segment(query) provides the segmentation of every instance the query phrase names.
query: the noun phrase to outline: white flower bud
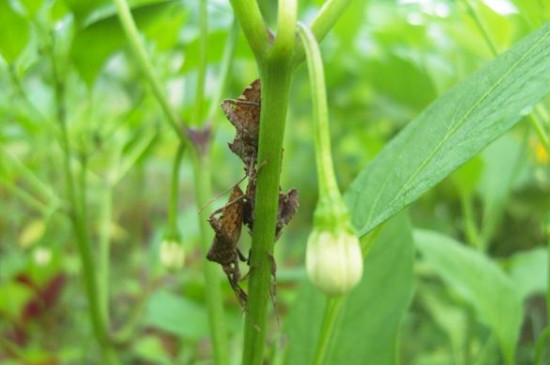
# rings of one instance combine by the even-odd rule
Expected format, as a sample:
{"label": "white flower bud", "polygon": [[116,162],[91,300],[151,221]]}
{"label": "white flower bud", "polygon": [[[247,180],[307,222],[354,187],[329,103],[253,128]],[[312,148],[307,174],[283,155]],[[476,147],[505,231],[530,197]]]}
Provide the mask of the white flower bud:
{"label": "white flower bud", "polygon": [[309,278],[314,285],[326,294],[334,296],[345,294],[358,284],[362,276],[363,268],[363,258],[358,237],[350,229],[337,229],[333,231],[320,228],[316,228],[310,235],[308,239],[306,255],[306,266]]}
{"label": "white flower bud", "polygon": [[161,243],[160,250],[160,260],[163,265],[168,269],[175,270],[180,269],[184,266],[185,254],[183,245],[179,241],[173,240],[165,240]]}
{"label": "white flower bud", "polygon": [[37,266],[43,267],[48,265],[51,261],[52,257],[52,253],[50,249],[49,248],[41,247],[37,247],[33,252],[33,258]]}

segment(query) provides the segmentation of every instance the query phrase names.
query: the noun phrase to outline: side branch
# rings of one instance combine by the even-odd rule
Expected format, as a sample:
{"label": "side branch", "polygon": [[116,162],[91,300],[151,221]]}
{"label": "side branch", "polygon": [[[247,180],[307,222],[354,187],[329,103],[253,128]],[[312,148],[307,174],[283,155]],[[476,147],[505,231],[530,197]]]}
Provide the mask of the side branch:
{"label": "side branch", "polygon": [[263,20],[259,7],[256,0],[230,0],[232,6],[236,17],[237,18],[257,61],[260,62],[264,57],[269,44],[267,27]]}

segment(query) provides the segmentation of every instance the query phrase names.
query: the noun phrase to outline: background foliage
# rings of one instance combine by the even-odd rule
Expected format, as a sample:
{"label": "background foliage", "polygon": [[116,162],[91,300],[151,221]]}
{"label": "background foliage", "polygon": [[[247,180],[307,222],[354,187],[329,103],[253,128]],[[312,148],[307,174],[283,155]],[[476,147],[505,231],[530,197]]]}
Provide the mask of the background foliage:
{"label": "background foliage", "polygon": [[[506,60],[490,61],[545,24],[550,16],[550,5],[543,1],[355,1],[322,44],[332,125],[333,153],[340,184],[349,201],[360,202],[360,209],[351,211],[363,234],[414,201],[407,211],[385,223],[375,240],[365,262],[364,280],[346,300],[328,356],[328,363],[417,364],[531,364],[537,340],[546,325],[545,304],[547,253],[543,248],[549,237],[550,179],[548,153],[527,121],[512,125],[534,110],[549,133],[545,99],[535,108],[522,108],[548,94],[548,53],[526,54],[527,42],[506,55],[527,56],[525,68],[516,68],[480,113],[467,121],[463,139],[450,140],[445,147],[452,151],[470,138],[484,142],[466,144],[469,155],[435,154],[438,163],[411,181],[405,170],[417,163],[424,166],[430,143],[425,137],[447,132],[458,112],[468,109],[447,94],[429,108],[447,117],[437,121],[422,113],[433,101],[485,65],[485,70],[456,87],[468,98],[485,91],[483,82],[508,71]],[[211,353],[207,323],[197,212],[189,163],[182,164],[178,221],[187,256],[184,270],[168,273],[159,262],[158,250],[166,228],[171,166],[178,146],[132,56],[111,1],[71,0],[5,0],[0,3],[0,361],[4,364],[39,364],[98,363],[98,352],[89,325],[76,246],[64,204],[65,193],[52,64],[66,72],[67,113],[73,165],[85,183],[87,222],[96,252],[102,239],[111,240],[111,319],[119,353],[124,364],[210,363]],[[278,280],[278,313],[270,314],[269,355],[271,363],[306,364],[311,361],[325,298],[307,283],[303,258],[316,198],[310,100],[306,68],[302,66],[295,72],[285,142],[282,187],[300,190],[300,211],[277,244]],[[190,119],[195,100],[199,41],[198,9],[194,2],[143,0],[129,2],[154,65],[183,121]],[[209,0],[207,99],[216,93],[223,50],[233,18],[228,1]],[[212,121],[216,128],[213,144],[213,184],[216,195],[234,184],[243,174],[238,160],[226,150],[235,132],[219,110]],[[244,86],[257,77],[255,62],[243,36],[239,37],[225,97],[237,97]],[[242,315],[228,284],[222,282],[231,341],[231,363],[238,363],[242,338]],[[395,210],[383,196],[379,203],[365,203],[381,185],[371,183],[378,172],[387,180],[388,197],[402,199]],[[300,1],[300,18],[307,21],[323,1]],[[276,9],[269,0],[259,2],[267,20],[275,20]],[[414,138],[388,143],[407,124]],[[393,211],[377,221],[366,220],[377,209]],[[547,26],[528,39],[546,43]],[[410,196],[400,197],[402,182],[412,183]],[[480,149],[508,128],[512,128],[478,153]],[[453,174],[446,176],[466,160],[471,160]],[[485,130],[475,128],[494,119]],[[222,205],[222,198],[206,210]],[[389,176],[388,165],[397,166]],[[367,165],[386,146],[385,152]]]}

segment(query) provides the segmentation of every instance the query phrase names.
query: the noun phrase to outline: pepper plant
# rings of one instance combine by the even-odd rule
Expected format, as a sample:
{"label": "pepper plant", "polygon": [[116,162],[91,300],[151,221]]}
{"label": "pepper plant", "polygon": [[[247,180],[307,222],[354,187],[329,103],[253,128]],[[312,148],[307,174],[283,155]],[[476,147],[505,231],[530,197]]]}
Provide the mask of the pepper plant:
{"label": "pepper plant", "polygon": [[[546,363],[550,331],[542,318],[550,312],[547,268],[550,255],[548,236],[549,134],[547,96],[550,91],[550,28],[544,7],[535,1],[511,1],[512,12],[476,0],[422,2],[255,0],[143,1],[12,0],[0,2],[0,196],[0,363],[50,363],[381,364],[408,363],[501,364]],[[221,204],[220,192],[233,190],[243,168],[225,146],[234,133],[218,105],[259,77],[261,94],[257,163],[253,170],[254,196],[244,196],[253,207],[249,254],[245,232],[236,246],[245,254],[244,306],[234,295],[219,266],[205,259],[215,237],[207,218]],[[276,246],[281,185],[299,189],[300,209]]]}

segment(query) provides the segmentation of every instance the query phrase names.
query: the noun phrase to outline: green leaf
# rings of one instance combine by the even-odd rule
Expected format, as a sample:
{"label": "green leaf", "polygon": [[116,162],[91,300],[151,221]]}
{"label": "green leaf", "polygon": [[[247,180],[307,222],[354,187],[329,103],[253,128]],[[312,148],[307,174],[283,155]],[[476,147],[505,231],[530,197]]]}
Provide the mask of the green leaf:
{"label": "green leaf", "polygon": [[151,297],[147,307],[146,320],[147,324],[176,335],[192,339],[198,339],[208,335],[208,323],[205,308],[188,300],[165,291],[161,291],[156,293]]}
{"label": "green leaf", "polygon": [[548,255],[547,248],[537,248],[530,251],[516,253],[509,258],[506,263],[510,275],[515,282],[515,286],[520,293],[521,297],[525,299],[531,295],[539,293],[543,295],[546,291],[548,283],[547,278],[544,274],[548,269]]}
{"label": "green leaf", "polygon": [[[341,309],[339,321],[336,325],[331,350],[327,355],[326,364],[365,364],[365,359],[369,359],[369,363],[380,365],[396,363],[396,359],[399,328],[404,314],[409,304],[413,290],[413,276],[412,272],[413,254],[412,242],[409,223],[404,216],[399,216],[385,226],[364,262],[364,272],[362,281],[349,295]],[[286,321],[286,331],[290,340],[286,364],[308,364],[312,363],[321,324],[326,298],[308,282],[304,282]]]}
{"label": "green leaf", "polygon": [[532,27],[538,27],[545,23],[546,19],[550,18],[550,8],[545,1],[535,0],[511,0],[514,4],[520,11],[519,13],[527,19]]}
{"label": "green leaf", "polygon": [[520,168],[525,163],[525,154],[520,142],[516,140],[513,136],[505,135],[493,143],[484,150],[482,154],[482,158],[484,163],[484,168],[478,189],[483,205],[483,214],[481,228],[481,234],[485,242],[489,242],[493,235],[500,221],[513,186],[518,177]]}
{"label": "green leaf", "polygon": [[137,356],[139,358],[149,364],[156,364],[169,365],[173,363],[173,361],[170,361],[167,351],[163,346],[162,339],[154,335],[150,335],[139,339],[133,344],[133,351]]}
{"label": "green leaf", "polygon": [[494,331],[507,364],[514,364],[515,347],[518,340],[523,313],[520,293],[515,288],[514,283],[497,264],[482,254],[446,236],[431,231],[415,230],[414,239],[417,248],[421,253],[424,261],[438,273],[449,287],[473,307],[481,322],[487,325]]}
{"label": "green leaf", "polygon": [[[91,24],[80,31],[76,34],[71,52],[72,58],[81,76],[88,85],[92,85],[96,78],[98,73],[112,54],[126,45],[127,40],[116,15],[112,15]],[[174,40],[180,25],[184,19],[181,5],[172,0],[168,0],[160,3],[132,9],[132,13],[137,25],[147,36],[156,35],[155,40],[165,49],[171,42],[167,37]],[[171,26],[174,29],[166,29],[162,32],[159,23]]]}
{"label": "green leaf", "polygon": [[29,39],[29,24],[27,20],[16,12],[9,6],[9,1],[0,1],[0,53],[7,63],[12,64],[23,50],[26,46]]}
{"label": "green leaf", "polygon": [[534,104],[550,91],[550,23],[533,33],[477,72],[451,89],[433,103],[384,148],[376,158],[366,166],[352,184],[345,198],[354,212],[353,218],[360,235],[367,233],[414,201],[457,168],[477,154],[480,150],[517,123],[526,109]]}
{"label": "green leaf", "polygon": [[17,321],[21,313],[23,307],[30,299],[34,295],[32,289],[27,286],[14,281],[6,282],[0,285],[0,313],[3,318],[12,320],[13,321]]}

